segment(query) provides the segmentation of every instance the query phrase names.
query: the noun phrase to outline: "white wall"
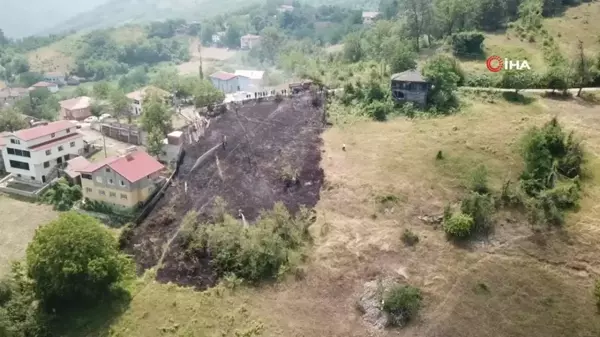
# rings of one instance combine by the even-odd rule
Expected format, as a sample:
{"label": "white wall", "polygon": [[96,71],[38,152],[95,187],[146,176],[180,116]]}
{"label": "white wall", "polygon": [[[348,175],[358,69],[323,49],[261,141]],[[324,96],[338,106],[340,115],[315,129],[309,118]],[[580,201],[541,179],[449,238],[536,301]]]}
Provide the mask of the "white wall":
{"label": "white wall", "polygon": [[[64,156],[69,155],[70,157],[81,154],[84,144],[82,135],[74,139],[72,138],[54,144],[49,148],[45,148],[40,150],[30,149],[30,147],[45,142],[37,139],[29,142],[34,144],[28,146],[28,142],[20,141],[20,145],[11,143],[9,138],[7,138],[6,145],[2,150],[2,155],[6,171],[12,173],[22,175],[23,180],[29,180],[42,183],[42,176],[46,176],[57,164],[57,159],[62,157],[62,162],[65,162]],[[10,160],[15,160],[29,164],[29,170],[10,167]],[[29,151],[31,157],[26,157],[13,154],[8,154],[8,148]],[[39,138],[50,141],[50,136]],[[48,167],[43,166],[48,161]],[[62,151],[58,150],[62,145]],[[64,137],[66,132],[62,131]],[[75,131],[74,127],[71,132]],[[57,132],[56,138],[59,137]],[[34,177],[34,179],[29,178]]]}

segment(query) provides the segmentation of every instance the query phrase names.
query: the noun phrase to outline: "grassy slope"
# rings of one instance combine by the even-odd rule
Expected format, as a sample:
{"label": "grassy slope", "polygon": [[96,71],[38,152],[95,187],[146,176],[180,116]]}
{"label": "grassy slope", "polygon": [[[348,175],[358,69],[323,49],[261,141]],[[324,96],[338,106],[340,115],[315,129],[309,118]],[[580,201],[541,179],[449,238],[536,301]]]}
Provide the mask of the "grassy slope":
{"label": "grassy slope", "polygon": [[[565,230],[533,235],[520,214],[499,213],[496,218],[496,231],[488,242],[479,242],[467,248],[456,247],[446,240],[441,230],[418,219],[421,214],[441,214],[445,203],[459,199],[470,170],[478,163],[485,163],[490,171],[492,186],[497,190],[506,177],[516,178],[521,168],[516,142],[528,127],[542,124],[556,114],[567,128],[576,130],[584,139],[589,158],[588,171],[599,171],[600,136],[595,130],[600,126],[599,107],[567,102],[540,100],[528,106],[510,104],[497,99],[477,99],[460,114],[443,118],[410,120],[399,118],[385,123],[354,121],[334,126],[324,134],[323,161],[327,182],[318,205],[318,221],[311,229],[316,242],[306,266],[306,277],[256,289],[243,288],[232,294],[221,292],[202,293],[147,281],[139,285],[136,295],[126,311],[88,336],[105,336],[109,330],[116,336],[211,336],[232,335],[231,329],[252,329],[260,324],[264,336],[364,336],[369,334],[355,310],[355,296],[365,282],[379,275],[400,275],[424,290],[424,309],[414,323],[401,331],[399,335],[424,337],[445,336],[535,337],[592,336],[600,334],[600,325],[591,294],[592,280],[600,275],[600,254],[597,204],[600,199],[599,176],[587,181],[580,212],[570,215]],[[399,238],[406,227],[419,234],[420,242],[413,248],[405,247]],[[384,207],[375,201],[376,197],[391,194],[398,197],[398,203]],[[446,155],[443,161],[435,161],[438,149]],[[397,335],[397,330],[381,332],[385,336]],[[89,335],[78,330],[72,336]],[[474,320],[478,327],[469,328]],[[340,150],[345,143],[348,151]]]}
{"label": "grassy slope", "polygon": [[10,262],[24,257],[25,250],[29,242],[33,236],[37,227],[56,218],[58,213],[53,211],[51,206],[34,204],[9,198],[0,194],[0,278],[10,269]]}

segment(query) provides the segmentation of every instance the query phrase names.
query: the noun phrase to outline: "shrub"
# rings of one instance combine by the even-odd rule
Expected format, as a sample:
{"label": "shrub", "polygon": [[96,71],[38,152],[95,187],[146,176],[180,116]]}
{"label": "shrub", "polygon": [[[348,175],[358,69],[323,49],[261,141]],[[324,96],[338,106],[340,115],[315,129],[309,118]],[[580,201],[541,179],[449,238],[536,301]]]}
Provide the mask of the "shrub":
{"label": "shrub", "polygon": [[482,55],[483,53],[482,45],[485,38],[484,34],[480,32],[461,32],[452,34],[450,38],[453,51],[454,55],[462,57],[476,57]]}
{"label": "shrub", "polygon": [[122,228],[118,241],[120,250],[121,249],[125,249],[129,245],[134,234],[133,225],[132,223],[129,223]]}
{"label": "shrub", "polygon": [[41,199],[42,202],[48,204],[53,205],[54,210],[62,211],[66,211],[72,208],[74,203],[82,198],[82,193],[81,188],[77,185],[70,185],[63,177],[56,182],[52,184],[49,188],[43,195]]}
{"label": "shrub", "polygon": [[384,296],[383,303],[383,310],[389,314],[393,325],[402,325],[406,323],[417,314],[421,306],[422,296],[420,289],[406,285],[404,286],[395,286],[388,290]]}
{"label": "shrub", "polygon": [[387,119],[387,115],[393,111],[393,102],[387,100],[385,101],[374,101],[369,104],[365,106],[365,110],[368,116],[372,118],[377,121],[384,121]]}
{"label": "shrub", "polygon": [[26,256],[28,273],[35,282],[35,292],[42,303],[58,308],[62,308],[93,303],[105,297],[111,288],[125,277],[129,271],[130,263],[129,259],[120,253],[115,238],[95,218],[71,212],[60,215],[58,219],[53,221],[37,230],[32,242],[28,246]]}
{"label": "shrub", "polygon": [[494,202],[492,196],[482,194],[475,192],[471,192],[461,201],[461,212],[471,217],[474,223],[472,228],[475,230],[484,232],[489,229],[491,222],[491,217],[494,211]]}
{"label": "shrub", "polygon": [[419,238],[417,234],[408,229],[405,229],[402,235],[402,240],[406,245],[411,246],[412,246],[418,243],[419,242]]}
{"label": "shrub", "polygon": [[465,238],[470,236],[473,231],[474,227],[474,222],[473,218],[469,215],[461,212],[454,213],[444,221],[443,226],[444,230],[449,236],[457,238]]}
{"label": "shrub", "polygon": [[225,213],[217,217],[223,221],[200,227],[194,238],[193,247],[206,249],[212,257],[212,263],[219,275],[233,274],[240,278],[252,282],[257,282],[263,279],[269,279],[277,277],[281,269],[290,263],[289,258],[296,250],[300,249],[309,237],[308,228],[313,219],[308,211],[303,209],[293,218],[282,203],[277,203],[271,211],[263,212],[253,225],[248,227],[243,227],[239,221]]}
{"label": "shrub", "polygon": [[478,193],[485,194],[489,192],[488,183],[488,176],[487,169],[484,164],[479,164],[471,174],[469,184],[469,188],[473,191]]}
{"label": "shrub", "polygon": [[427,62],[423,69],[423,75],[433,86],[428,96],[429,104],[441,111],[446,111],[455,107],[458,102],[455,92],[458,85],[464,80],[464,76],[457,61],[453,58],[443,55],[438,55]]}

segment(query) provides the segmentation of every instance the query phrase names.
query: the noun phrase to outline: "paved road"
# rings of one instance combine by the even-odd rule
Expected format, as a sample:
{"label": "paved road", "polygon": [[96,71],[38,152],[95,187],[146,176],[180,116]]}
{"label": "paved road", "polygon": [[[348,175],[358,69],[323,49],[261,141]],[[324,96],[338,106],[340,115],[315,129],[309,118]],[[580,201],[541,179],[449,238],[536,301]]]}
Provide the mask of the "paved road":
{"label": "paved road", "polygon": [[[514,92],[516,89],[499,88],[485,87],[460,87],[458,89],[471,91],[480,90],[499,92]],[[518,92],[540,93],[551,92],[553,89],[522,89]],[[584,92],[591,92],[600,91],[600,87],[586,87],[581,90]],[[569,88],[568,91],[575,94],[578,92],[579,88]],[[555,90],[558,92],[560,90]]]}

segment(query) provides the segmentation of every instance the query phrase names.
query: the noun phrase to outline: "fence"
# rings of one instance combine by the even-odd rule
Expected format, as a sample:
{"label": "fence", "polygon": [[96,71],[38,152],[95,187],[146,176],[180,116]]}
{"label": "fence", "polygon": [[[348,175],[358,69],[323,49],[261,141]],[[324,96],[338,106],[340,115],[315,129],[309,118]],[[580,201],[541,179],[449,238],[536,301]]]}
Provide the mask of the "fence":
{"label": "fence", "polygon": [[118,123],[103,123],[91,126],[101,132],[104,136],[120,141],[135,145],[144,145],[146,137],[145,136],[145,132],[138,127],[133,125],[124,124]]}

